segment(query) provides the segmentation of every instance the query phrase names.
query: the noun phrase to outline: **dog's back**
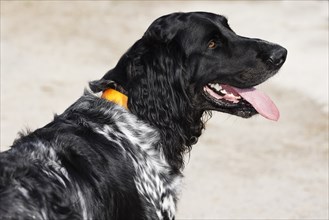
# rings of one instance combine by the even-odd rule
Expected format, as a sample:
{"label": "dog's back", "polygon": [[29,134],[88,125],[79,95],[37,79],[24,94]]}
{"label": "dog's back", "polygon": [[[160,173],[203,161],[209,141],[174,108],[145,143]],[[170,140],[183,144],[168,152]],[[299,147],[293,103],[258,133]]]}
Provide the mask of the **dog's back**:
{"label": "dog's back", "polygon": [[173,217],[175,209],[174,204],[176,189],[170,185],[176,183],[174,176],[169,175],[170,170],[160,151],[155,151],[158,140],[158,133],[126,110],[107,101],[88,94],[81,98],[61,115],[55,117],[54,121],[44,127],[17,140],[10,150],[0,155],[0,214],[1,218],[26,219],[153,219],[167,216]]}

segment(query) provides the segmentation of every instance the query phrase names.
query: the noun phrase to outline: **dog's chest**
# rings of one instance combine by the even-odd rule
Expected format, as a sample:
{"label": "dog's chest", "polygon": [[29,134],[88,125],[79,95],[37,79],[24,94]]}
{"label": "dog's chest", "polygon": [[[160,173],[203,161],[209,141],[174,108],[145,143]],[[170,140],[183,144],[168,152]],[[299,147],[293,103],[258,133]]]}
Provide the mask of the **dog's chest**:
{"label": "dog's chest", "polygon": [[[176,203],[180,188],[182,176],[181,174],[170,174],[170,168],[162,152],[161,147],[157,148],[153,145],[159,141],[155,140],[152,141],[151,132],[148,137],[144,137],[138,141],[135,138],[135,150],[132,156],[128,154],[132,161],[135,169],[134,181],[139,194],[146,207],[146,215],[151,219],[174,219],[176,207]],[[152,137],[156,139],[156,136]]]}
{"label": "dog's chest", "polygon": [[136,172],[136,176],[134,177],[134,181],[139,194],[147,207],[146,211],[150,211],[149,215],[153,215],[159,219],[174,219],[176,207],[176,203],[181,183],[181,175],[169,175],[168,170],[164,167],[165,163],[161,161],[154,160],[153,158],[149,158],[144,156],[144,160],[135,161],[134,165]]}
{"label": "dog's chest", "polygon": [[[116,124],[106,125],[96,131],[102,134],[112,141],[114,141],[119,145],[123,155],[128,160],[132,162],[135,172],[133,179],[140,198],[141,198],[146,214],[149,219],[174,219],[175,214],[177,197],[180,191],[180,187],[182,176],[180,173],[176,174],[171,174],[169,166],[162,151],[162,146],[159,146],[159,135],[157,131],[147,124],[139,120],[133,115],[127,112],[121,112],[121,114],[113,120]],[[121,140],[127,140],[131,143],[128,145],[120,141]],[[113,139],[109,134],[115,134],[117,137]]]}

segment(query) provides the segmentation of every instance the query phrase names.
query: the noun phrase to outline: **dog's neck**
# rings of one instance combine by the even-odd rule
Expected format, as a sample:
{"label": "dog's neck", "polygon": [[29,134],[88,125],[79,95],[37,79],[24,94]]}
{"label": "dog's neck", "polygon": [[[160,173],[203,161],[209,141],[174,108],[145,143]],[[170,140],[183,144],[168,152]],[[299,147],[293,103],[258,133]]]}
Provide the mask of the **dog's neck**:
{"label": "dog's neck", "polygon": [[103,88],[102,98],[117,104],[125,108],[126,109],[128,109],[128,93],[121,85],[117,83],[112,81],[108,87],[107,88]]}
{"label": "dog's neck", "polygon": [[[161,146],[164,146],[163,149],[165,156],[172,168],[177,171],[181,170],[184,166],[184,162],[183,158],[185,153],[191,151],[191,146],[196,143],[204,127],[203,116],[203,111],[193,111],[187,106],[178,112],[179,115],[171,115],[169,110],[165,116],[162,115],[157,117],[165,117],[166,121],[161,118],[154,118],[154,112],[157,109],[148,108],[147,99],[143,101],[138,100],[134,100],[134,94],[131,95],[129,91],[124,88],[121,84],[111,80],[111,82],[102,88],[103,92],[102,98],[108,100],[128,109],[128,102],[130,102],[129,111],[140,119],[145,121],[159,131],[161,136]],[[138,88],[133,88],[127,87],[131,90],[138,92]],[[178,117],[184,120],[177,120]]]}
{"label": "dog's neck", "polygon": [[104,91],[101,97],[107,100],[115,103],[125,108],[126,109],[128,109],[128,96],[119,91],[115,89],[109,88]]}

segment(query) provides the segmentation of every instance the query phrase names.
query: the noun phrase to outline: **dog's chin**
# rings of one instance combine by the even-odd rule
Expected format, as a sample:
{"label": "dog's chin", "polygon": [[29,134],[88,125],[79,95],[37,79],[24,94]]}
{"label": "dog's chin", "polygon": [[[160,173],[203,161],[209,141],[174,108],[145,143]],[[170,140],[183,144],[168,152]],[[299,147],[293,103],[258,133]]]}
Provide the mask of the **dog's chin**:
{"label": "dog's chin", "polygon": [[253,106],[238,94],[231,89],[229,85],[225,85],[217,83],[209,83],[203,87],[202,95],[205,102],[205,106],[206,110],[210,110],[217,111],[234,115],[244,118],[249,118],[258,113]]}

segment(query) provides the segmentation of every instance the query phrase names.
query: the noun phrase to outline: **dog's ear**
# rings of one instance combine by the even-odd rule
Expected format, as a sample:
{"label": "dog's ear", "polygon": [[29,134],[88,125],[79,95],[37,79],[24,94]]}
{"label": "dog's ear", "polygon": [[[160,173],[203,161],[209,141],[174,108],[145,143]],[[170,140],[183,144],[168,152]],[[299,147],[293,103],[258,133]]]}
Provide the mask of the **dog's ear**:
{"label": "dog's ear", "polygon": [[189,85],[191,74],[186,71],[186,58],[181,46],[174,41],[167,43],[146,40],[140,44],[141,48],[136,48],[138,56],[135,57],[128,74],[129,78],[128,91],[128,106],[129,110],[141,119],[146,121],[158,129],[162,137],[161,140],[166,140],[166,147],[164,150],[171,165],[178,168],[183,164],[183,155],[190,146],[196,142],[196,138],[200,136],[203,125],[200,120],[202,113],[193,110],[191,96],[189,93]]}
{"label": "dog's ear", "polygon": [[146,40],[143,37],[142,42],[139,46],[142,48],[136,48],[136,51],[129,53],[135,55],[131,62],[128,74],[129,81],[127,85],[129,96],[129,102],[132,111],[136,111],[136,112],[148,110],[148,112],[163,117],[158,120],[152,119],[155,121],[171,120],[173,116],[178,118],[181,110],[186,109],[182,105],[187,102],[181,100],[187,98],[186,90],[187,73],[185,73],[185,59],[180,47],[174,43],[164,43],[156,41]]}

